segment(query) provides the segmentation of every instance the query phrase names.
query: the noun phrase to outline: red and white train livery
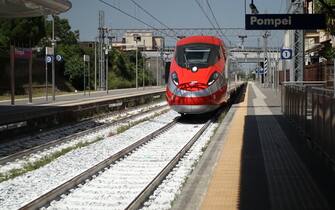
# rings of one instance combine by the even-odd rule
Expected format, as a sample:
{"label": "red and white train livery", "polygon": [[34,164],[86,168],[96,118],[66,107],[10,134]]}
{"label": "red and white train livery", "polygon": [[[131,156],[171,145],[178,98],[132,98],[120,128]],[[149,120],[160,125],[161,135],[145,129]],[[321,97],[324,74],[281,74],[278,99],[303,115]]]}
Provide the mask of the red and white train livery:
{"label": "red and white train livery", "polygon": [[168,103],[172,109],[182,114],[199,114],[209,112],[215,110],[226,101],[227,85],[227,80],[225,77],[225,67],[226,57],[224,44],[222,40],[213,36],[192,36],[179,40],[177,43],[174,57],[171,62],[170,71],[167,87],[166,95]]}

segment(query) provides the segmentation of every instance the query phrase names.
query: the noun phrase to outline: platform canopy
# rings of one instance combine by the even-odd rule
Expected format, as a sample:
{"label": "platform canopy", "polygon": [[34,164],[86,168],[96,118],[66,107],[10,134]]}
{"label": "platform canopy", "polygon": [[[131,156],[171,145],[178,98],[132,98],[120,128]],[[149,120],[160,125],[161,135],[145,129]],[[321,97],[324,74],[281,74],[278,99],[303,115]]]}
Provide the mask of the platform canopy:
{"label": "platform canopy", "polygon": [[12,18],[19,17],[30,17],[47,15],[56,14],[62,13],[70,9],[72,6],[71,2],[67,0],[0,0],[0,17]]}

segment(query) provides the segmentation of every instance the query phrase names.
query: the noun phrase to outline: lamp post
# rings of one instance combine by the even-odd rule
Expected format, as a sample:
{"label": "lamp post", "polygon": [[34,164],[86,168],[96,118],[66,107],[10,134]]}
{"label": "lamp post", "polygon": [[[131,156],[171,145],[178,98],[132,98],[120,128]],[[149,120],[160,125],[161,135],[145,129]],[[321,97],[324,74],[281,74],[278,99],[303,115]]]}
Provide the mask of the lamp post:
{"label": "lamp post", "polygon": [[[270,66],[270,63],[268,59],[268,51],[267,53],[268,49],[267,50],[268,46],[268,37],[270,36],[270,32],[266,31],[265,32],[263,36],[264,46],[264,77],[267,82],[267,85],[269,85],[269,77],[267,72],[266,78],[265,75],[265,70],[268,69],[268,68],[265,69],[265,63],[267,60],[268,64],[267,64],[268,66],[266,67]],[[271,71],[267,71],[269,72]]]}
{"label": "lamp post", "polygon": [[158,77],[159,79],[159,75],[158,71],[159,67],[158,63],[159,59],[158,52],[159,48],[157,48],[157,52],[156,63],[156,86],[159,86],[159,80]]}
{"label": "lamp post", "polygon": [[86,97],[86,78],[85,67],[86,55],[84,55],[84,63],[83,78],[83,88],[84,94]]}
{"label": "lamp post", "polygon": [[334,57],[334,61],[333,74],[333,85],[334,87],[333,86],[334,92],[333,98],[334,97],[335,99],[335,59]]}
{"label": "lamp post", "polygon": [[136,89],[138,89],[138,41],[141,41],[141,36],[138,35],[140,34],[133,34],[133,37],[136,44]]}
{"label": "lamp post", "polygon": [[88,76],[87,74],[88,79],[89,95],[90,97],[90,57],[89,55],[85,55],[83,56],[84,66],[84,73],[83,71],[84,79],[84,95],[86,95],[86,91],[87,87],[86,82],[86,61],[88,64]]}
{"label": "lamp post", "polygon": [[[54,103],[55,100],[55,62],[54,55],[53,53],[52,62],[52,99]],[[55,28],[54,24],[55,20],[54,15],[52,15],[52,41],[51,39],[52,49],[52,50],[54,54],[55,44]]]}
{"label": "lamp post", "polygon": [[97,88],[97,37],[95,37],[94,46],[94,50],[95,54],[94,55],[94,89],[96,92]]}
{"label": "lamp post", "polygon": [[48,101],[48,68],[47,53],[47,49],[46,47],[45,60],[45,87],[46,85],[45,89],[46,93],[45,91],[46,95],[46,101]]}
{"label": "lamp post", "polygon": [[105,50],[106,60],[106,65],[105,63],[106,67],[106,83],[105,81],[106,85],[106,91],[107,95],[109,93],[108,80],[108,73],[109,69],[108,62],[109,49],[109,45],[107,45]]}

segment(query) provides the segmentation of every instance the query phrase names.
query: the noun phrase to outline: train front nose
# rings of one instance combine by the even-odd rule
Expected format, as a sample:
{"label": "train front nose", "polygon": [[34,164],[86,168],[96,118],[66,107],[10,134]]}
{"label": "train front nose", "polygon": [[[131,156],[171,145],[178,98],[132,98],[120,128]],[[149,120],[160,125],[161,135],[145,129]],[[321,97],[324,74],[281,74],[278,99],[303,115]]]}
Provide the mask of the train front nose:
{"label": "train front nose", "polygon": [[189,85],[186,87],[178,87],[172,84],[167,87],[167,91],[166,95],[167,95],[168,102],[172,109],[180,113],[193,114],[199,114],[209,112],[214,110],[219,107],[213,101],[213,97],[216,97],[211,94],[209,89],[204,85],[198,85],[198,87],[195,85]]}

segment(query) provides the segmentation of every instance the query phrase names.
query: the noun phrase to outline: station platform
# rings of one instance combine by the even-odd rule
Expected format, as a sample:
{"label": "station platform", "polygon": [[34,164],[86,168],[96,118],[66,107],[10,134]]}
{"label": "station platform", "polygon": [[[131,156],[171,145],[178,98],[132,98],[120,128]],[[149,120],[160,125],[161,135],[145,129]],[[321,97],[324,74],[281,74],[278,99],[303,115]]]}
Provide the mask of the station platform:
{"label": "station platform", "polygon": [[99,113],[123,109],[123,108],[138,105],[158,99],[164,99],[165,87],[155,87],[135,88],[110,90],[107,95],[106,91],[86,92],[86,94],[82,93],[62,95],[56,96],[56,100],[53,102],[50,96],[48,101],[43,97],[33,98],[33,103],[28,103],[28,99],[20,99],[16,100],[16,105],[10,105],[10,101],[0,101],[0,139],[8,136],[15,135],[19,132],[23,133],[57,125],[74,122],[93,115]]}
{"label": "station platform", "polygon": [[292,125],[281,113],[280,100],[280,93],[268,88],[263,88],[256,84],[249,81],[244,99],[234,104],[219,127],[215,135],[179,196],[174,203],[173,209],[231,210],[236,209],[286,209],[298,210],[305,209],[333,209],[332,195],[324,189],[311,173],[311,168],[305,164],[304,158],[296,150],[293,141],[298,140],[298,131],[294,129]]}

